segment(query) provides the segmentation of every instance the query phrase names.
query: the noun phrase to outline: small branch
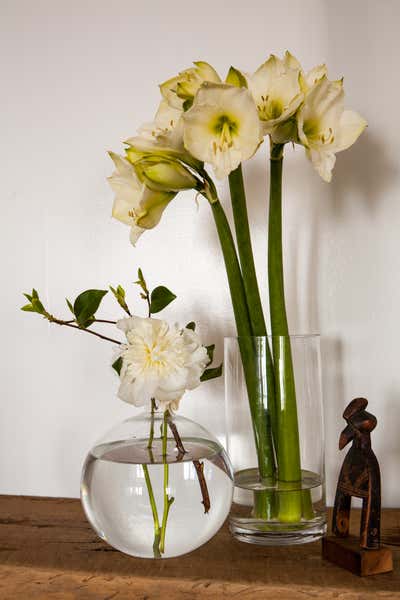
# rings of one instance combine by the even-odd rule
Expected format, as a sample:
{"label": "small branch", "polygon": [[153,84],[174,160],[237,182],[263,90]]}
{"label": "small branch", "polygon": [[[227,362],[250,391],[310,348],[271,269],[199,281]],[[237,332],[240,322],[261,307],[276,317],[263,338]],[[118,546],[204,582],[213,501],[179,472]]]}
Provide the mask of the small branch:
{"label": "small branch", "polygon": [[168,425],[174,437],[175,442],[178,450],[177,461],[180,462],[183,458],[184,456],[187,452],[184,447],[178,431],[174,422],[172,421],[170,413],[168,411],[167,418]]}
{"label": "small branch", "polygon": [[117,322],[112,320],[98,319],[93,320],[98,323],[103,323],[116,325]]}
{"label": "small branch", "polygon": [[[192,460],[193,464],[195,468],[199,483],[203,500],[201,501],[204,506],[204,512],[208,513],[210,509],[210,499],[207,484],[204,475],[204,464],[197,460]],[[175,440],[176,446],[178,450],[177,461],[181,461],[183,457],[187,452],[184,447],[180,436],[176,426],[172,420],[169,411],[167,411],[167,422],[170,428]]]}
{"label": "small branch", "polygon": [[162,555],[165,551],[165,542],[167,523],[170,508],[175,498],[168,495],[169,475],[169,465],[167,459],[167,444],[168,440],[167,433],[168,433],[167,426],[167,421],[169,412],[165,411],[163,420],[162,439],[162,451],[164,467],[164,481],[163,485],[164,489],[164,508],[161,528],[159,549]]}
{"label": "small branch", "polygon": [[204,475],[204,462],[200,462],[199,460],[193,460],[193,464],[196,470],[197,475],[199,482],[203,499],[202,503],[204,506],[204,513],[208,513],[211,505],[208,490],[207,484]]}
{"label": "small branch", "polygon": [[120,345],[123,343],[110,337],[108,337],[103,335],[97,332],[72,324],[75,321],[62,321],[51,316],[48,320],[52,323],[55,323],[59,325],[68,327],[82,331],[100,338],[101,339]]}
{"label": "small branch", "polygon": [[147,448],[149,452],[149,456],[152,463],[154,462],[154,457],[152,449],[154,437],[154,414],[156,405],[155,402],[154,398],[152,398],[151,403],[151,421],[149,439],[147,446]]}
{"label": "small branch", "polygon": [[151,318],[151,307],[149,295],[147,293],[146,301],[147,299],[148,309],[148,318]]}

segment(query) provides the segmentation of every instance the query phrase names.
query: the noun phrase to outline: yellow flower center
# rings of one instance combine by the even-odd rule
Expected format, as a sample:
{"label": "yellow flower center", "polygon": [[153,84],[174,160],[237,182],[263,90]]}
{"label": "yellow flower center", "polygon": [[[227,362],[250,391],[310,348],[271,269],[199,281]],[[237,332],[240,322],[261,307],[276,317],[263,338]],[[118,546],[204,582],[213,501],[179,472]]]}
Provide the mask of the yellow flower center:
{"label": "yellow flower center", "polygon": [[221,114],[211,123],[211,131],[218,136],[218,141],[214,141],[213,145],[215,154],[218,150],[222,152],[225,151],[233,146],[233,138],[238,132],[239,127],[237,122],[231,117],[225,114]]}
{"label": "yellow flower center", "polygon": [[304,122],[303,129],[304,133],[309,140],[314,140],[319,142],[323,144],[333,144],[335,137],[332,129],[330,126],[327,130],[321,131],[320,124],[317,119],[309,119]]}
{"label": "yellow flower center", "polygon": [[274,99],[267,96],[261,96],[261,102],[257,106],[259,114],[261,120],[267,121],[279,118],[284,110],[284,106],[282,101],[278,99]]}
{"label": "yellow flower center", "polygon": [[155,344],[153,344],[152,347],[145,345],[145,351],[146,361],[145,368],[150,368],[155,367],[159,370],[166,366],[166,362],[163,358],[162,354],[162,350]]}

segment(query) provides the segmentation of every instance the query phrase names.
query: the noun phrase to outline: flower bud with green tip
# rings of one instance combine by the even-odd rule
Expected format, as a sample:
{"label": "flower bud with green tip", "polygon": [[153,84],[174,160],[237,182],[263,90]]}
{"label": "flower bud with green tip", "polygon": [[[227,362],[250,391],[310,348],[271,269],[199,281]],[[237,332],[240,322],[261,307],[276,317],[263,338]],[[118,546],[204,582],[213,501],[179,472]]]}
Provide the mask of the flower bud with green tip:
{"label": "flower bud with green tip", "polygon": [[134,169],[139,179],[149,188],[155,191],[166,192],[177,192],[184,190],[196,188],[198,181],[190,172],[190,171],[177,161],[155,157],[150,157],[142,159],[134,163]]}
{"label": "flower bud with green tip", "polygon": [[176,76],[166,81],[160,85],[160,90],[162,95],[171,107],[182,110],[187,110],[189,109],[198,90],[204,82],[221,83],[219,75],[211,65],[204,61],[197,61],[192,64],[196,65],[181,72]]}

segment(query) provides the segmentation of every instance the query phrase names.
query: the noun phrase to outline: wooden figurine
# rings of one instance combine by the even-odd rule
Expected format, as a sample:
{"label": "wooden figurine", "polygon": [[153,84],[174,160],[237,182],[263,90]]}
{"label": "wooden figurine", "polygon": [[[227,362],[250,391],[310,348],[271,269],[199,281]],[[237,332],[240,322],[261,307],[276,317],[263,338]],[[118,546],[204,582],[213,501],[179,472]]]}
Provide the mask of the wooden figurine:
{"label": "wooden figurine", "polygon": [[[347,421],[347,425],[340,435],[339,449],[343,449],[351,440],[352,445],[344,460],[338,481],[332,519],[332,531],[334,535],[323,539],[323,557],[359,575],[368,575],[386,572],[393,570],[392,552],[388,549],[380,546],[380,524],[381,502],[380,471],[378,462],[372,450],[370,434],[377,424],[376,417],[365,410],[369,402],[364,398],[356,398],[350,402],[343,414],[343,418]],[[349,535],[350,510],[352,497],[362,498],[362,505],[359,540],[354,536]]]}

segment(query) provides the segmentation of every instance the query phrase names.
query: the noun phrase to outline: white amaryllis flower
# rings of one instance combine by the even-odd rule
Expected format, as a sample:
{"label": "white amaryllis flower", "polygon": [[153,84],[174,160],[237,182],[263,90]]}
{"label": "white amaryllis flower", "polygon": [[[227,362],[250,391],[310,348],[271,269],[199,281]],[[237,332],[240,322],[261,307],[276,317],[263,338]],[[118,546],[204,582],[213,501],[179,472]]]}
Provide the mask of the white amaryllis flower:
{"label": "white amaryllis flower", "polygon": [[327,77],[327,67],[324,63],[316,66],[306,73],[301,72],[300,80],[300,84],[303,92],[307,92],[315,85],[324,77]]}
{"label": "white amaryllis flower", "polygon": [[118,395],[122,400],[137,406],[142,406],[150,403],[152,398],[164,410],[168,409],[177,410],[181,399],[185,391],[196,388],[200,383],[200,379],[209,361],[207,350],[201,343],[198,335],[190,329],[180,329],[177,325],[171,326],[162,320],[134,316],[117,321],[117,327],[126,333],[127,344],[123,346],[121,354],[122,364],[120,375],[121,383],[119,388]]}
{"label": "white amaryllis flower", "polygon": [[172,78],[160,85],[160,92],[171,108],[181,110],[186,109],[191,103],[199,88],[204,82],[221,83],[221,79],[213,67],[206,62],[202,61],[194,62],[195,67],[189,68],[179,73],[178,76]]}
{"label": "white amaryllis flower", "polygon": [[155,130],[153,136],[144,135],[135,136],[127,139],[125,143],[129,146],[126,151],[128,160],[133,164],[139,160],[152,156],[159,156],[160,158],[175,159],[189,165],[196,170],[201,166],[198,160],[189,154],[185,148],[183,136],[184,132],[184,123],[181,117],[173,128],[156,133]]}
{"label": "white amaryllis flower", "polygon": [[330,182],[332,177],[332,172],[336,159],[335,154],[348,148],[356,141],[367,125],[367,121],[354,111],[344,109],[344,93],[342,81],[329,81],[324,75],[306,94],[304,103],[297,114],[298,134],[299,141],[306,149],[306,154],[319,174],[325,181]]}
{"label": "white amaryllis flower", "polygon": [[259,118],[256,107],[249,90],[228,85],[204,83],[199,90],[194,100],[193,106],[183,115],[184,127],[183,139],[186,148],[196,159],[212,164],[217,178],[224,178],[242,162],[252,157],[262,141]]}
{"label": "white amaryllis flower", "polygon": [[267,61],[257,69],[253,75],[247,77],[248,87],[256,103],[264,134],[273,134],[274,128],[290,118],[296,111],[303,100],[303,92],[300,85],[301,67],[297,59],[287,51],[283,60],[272,54]]}
{"label": "white amaryllis flower", "polygon": [[108,180],[115,194],[112,212],[113,217],[131,227],[130,239],[133,246],[145,229],[150,229],[156,226],[160,221],[163,211],[176,194],[172,193],[152,190],[148,188],[141,182],[136,174],[135,170],[128,160],[114,153],[110,152],[110,156],[115,164],[116,169],[112,175]]}
{"label": "white amaryllis flower", "polygon": [[153,121],[145,124],[140,127],[138,131],[142,137],[152,140],[156,139],[160,136],[165,135],[175,129],[182,115],[182,110],[171,107],[165,99],[162,99]]}

